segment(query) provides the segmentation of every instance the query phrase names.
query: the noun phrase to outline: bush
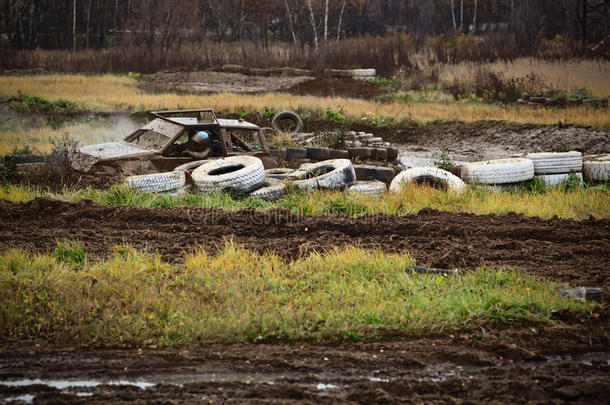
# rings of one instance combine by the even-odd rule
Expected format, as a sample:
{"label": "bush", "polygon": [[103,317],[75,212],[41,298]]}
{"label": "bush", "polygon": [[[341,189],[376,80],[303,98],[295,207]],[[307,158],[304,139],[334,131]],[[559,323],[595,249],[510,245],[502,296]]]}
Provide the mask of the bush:
{"label": "bush", "polygon": [[487,103],[514,103],[521,97],[522,92],[534,92],[543,88],[544,84],[541,78],[534,74],[529,74],[523,77],[506,79],[502,75],[487,68],[480,68],[475,71],[474,77],[470,80],[461,80],[457,79],[450,83],[445,83],[443,87],[448,92],[457,100],[468,98],[473,96],[478,98]]}

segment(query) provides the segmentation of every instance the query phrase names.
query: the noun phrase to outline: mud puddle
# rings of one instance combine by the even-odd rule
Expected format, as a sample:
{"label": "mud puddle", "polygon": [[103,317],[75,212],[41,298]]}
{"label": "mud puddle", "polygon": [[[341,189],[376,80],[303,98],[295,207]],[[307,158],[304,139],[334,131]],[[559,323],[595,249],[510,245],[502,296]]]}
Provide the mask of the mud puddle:
{"label": "mud puddle", "polygon": [[[0,379],[0,403],[42,403],[94,401],[101,402],[114,399],[144,401],[174,398],[189,401],[204,401],[221,402],[238,398],[262,398],[281,401],[289,398],[297,402],[315,399],[347,400],[356,403],[366,403],[366,398],[372,394],[377,395],[384,392],[400,398],[407,393],[399,391],[411,387],[413,395],[421,395],[422,387],[435,387],[436,395],[446,399],[446,393],[438,389],[444,386],[485,384],[499,376],[516,379],[520,376],[528,376],[533,379],[533,384],[539,384],[541,379],[558,379],[560,384],[570,382],[569,375],[576,370],[591,379],[602,379],[610,368],[610,352],[598,352],[579,355],[552,355],[533,361],[489,360],[480,364],[463,363],[448,361],[397,368],[391,361],[386,369],[370,369],[371,364],[365,362],[354,367],[321,369],[317,371],[301,371],[276,369],[272,371],[226,371],[232,364],[214,365],[222,370],[215,372],[207,363],[187,364],[192,372],[182,373],[179,363],[162,373],[146,372],[145,362],[140,365],[141,369],[122,378],[93,378],[79,368],[78,361],[86,361],[86,358],[75,359],[70,356],[57,356],[55,364],[41,367],[34,356],[28,360],[32,363],[26,374],[48,375],[48,378]],[[106,365],[109,361],[123,367],[125,359],[118,357],[113,359],[106,357],[96,365],[101,368],[95,371],[121,371],[108,369]],[[580,390],[578,394],[587,394],[594,403],[595,396],[606,391],[598,389]],[[554,392],[561,398],[571,395],[570,390]],[[62,367],[65,363],[76,366],[66,374]],[[562,379],[555,373],[566,369],[566,374]],[[3,360],[5,366],[11,362],[10,357]],[[25,358],[15,358],[17,362],[23,364]],[[96,361],[85,362],[85,369]],[[0,369],[0,376],[6,372]]]}

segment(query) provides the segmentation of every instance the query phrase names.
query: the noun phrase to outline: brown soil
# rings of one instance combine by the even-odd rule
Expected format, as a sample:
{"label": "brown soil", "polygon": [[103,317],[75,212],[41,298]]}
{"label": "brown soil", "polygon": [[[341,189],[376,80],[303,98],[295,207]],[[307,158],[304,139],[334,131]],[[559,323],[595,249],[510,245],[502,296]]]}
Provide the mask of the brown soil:
{"label": "brown soil", "polygon": [[197,71],[195,72],[160,72],[153,74],[142,75],[142,79],[146,82],[151,84],[151,90],[158,91],[179,91],[197,94],[204,94],[222,92],[249,93],[258,93],[285,90],[304,82],[312,80],[314,77],[304,76],[276,76],[272,77],[256,76],[251,76],[239,73],[231,73],[208,71]]}
{"label": "brown soil", "polygon": [[307,81],[298,84],[285,91],[291,94],[300,95],[309,95],[325,97],[340,97],[357,98],[375,100],[381,95],[387,92],[381,88],[379,84],[374,82],[351,79],[341,79],[325,77],[320,77],[313,80]]}
{"label": "brown soil", "polygon": [[166,209],[152,209],[123,206],[101,206],[89,200],[72,203],[43,198],[26,203],[0,202],[0,249],[19,247],[39,251],[51,250],[58,239],[77,239],[82,241],[90,257],[106,256],[114,245],[126,242],[136,247],[158,252],[169,261],[181,260],[183,252],[199,247],[214,252],[225,238],[231,238],[248,248],[261,252],[274,251],[287,258],[299,257],[314,250],[321,251],[337,246],[358,245],[367,248],[380,248],[387,252],[408,251],[422,264],[446,268],[472,268],[482,265],[505,265],[523,269],[530,273],[566,282],[574,286],[609,286],[610,219],[582,221],[532,218],[514,214],[504,216],[460,214],[424,209],[419,214],[399,217],[382,215],[353,218],[338,216],[299,216],[285,210],[258,211],[250,210],[232,212],[191,206]]}
{"label": "brown soil", "polygon": [[[528,327],[499,328],[493,332],[484,328],[445,337],[397,337],[379,342],[347,343],[336,346],[324,346],[305,344],[236,344],[161,350],[151,347],[114,349],[78,348],[66,346],[59,348],[46,346],[44,342],[27,342],[0,352],[0,399],[31,394],[37,403],[105,403],[109,402],[164,403],[345,403],[360,404],[383,403],[456,403],[471,402],[523,403],[529,401],[537,403],[604,403],[610,391],[607,381],[610,371],[610,360],[607,317],[585,322],[569,331]],[[98,382],[99,386],[62,388],[47,386],[67,381]],[[116,385],[119,381],[146,383],[152,385],[144,389],[128,385]],[[20,381],[27,385],[19,387],[2,385],[7,381]]]}

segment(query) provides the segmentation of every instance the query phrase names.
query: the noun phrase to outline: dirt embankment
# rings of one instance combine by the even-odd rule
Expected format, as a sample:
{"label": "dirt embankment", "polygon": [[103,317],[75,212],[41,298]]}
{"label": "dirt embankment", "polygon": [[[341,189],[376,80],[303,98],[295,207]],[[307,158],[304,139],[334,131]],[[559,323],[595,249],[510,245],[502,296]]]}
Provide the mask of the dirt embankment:
{"label": "dirt embankment", "polygon": [[367,248],[379,248],[388,252],[409,251],[419,263],[439,267],[473,268],[482,265],[500,265],[521,268],[530,273],[566,282],[574,286],[609,286],[610,282],[610,219],[582,221],[532,218],[514,214],[504,216],[460,214],[423,209],[419,214],[399,217],[382,215],[353,218],[338,216],[300,216],[284,210],[259,211],[247,210],[234,212],[190,206],[167,209],[152,209],[123,206],[102,206],[85,199],[76,204],[41,198],[27,203],[0,202],[0,249],[19,247],[37,251],[51,250],[58,239],[76,239],[82,241],[90,257],[102,257],[109,253],[113,245],[126,242],[136,247],[158,252],[168,260],[181,260],[183,252],[201,247],[213,253],[225,238],[231,238],[248,248],[261,252],[274,251],[286,258],[295,258],[315,250],[320,251],[338,246],[355,245]]}

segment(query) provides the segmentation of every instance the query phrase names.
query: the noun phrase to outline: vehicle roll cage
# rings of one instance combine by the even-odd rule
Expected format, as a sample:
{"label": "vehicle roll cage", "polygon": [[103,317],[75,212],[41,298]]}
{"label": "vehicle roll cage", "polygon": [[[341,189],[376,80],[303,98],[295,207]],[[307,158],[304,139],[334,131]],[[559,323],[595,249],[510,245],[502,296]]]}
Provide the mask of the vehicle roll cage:
{"label": "vehicle roll cage", "polygon": [[[194,127],[204,125],[220,125],[212,109],[193,109],[189,110],[174,110],[152,111],[149,113],[156,118],[158,118],[187,127]],[[197,123],[190,124],[181,121],[177,121],[171,118],[197,118]]]}

